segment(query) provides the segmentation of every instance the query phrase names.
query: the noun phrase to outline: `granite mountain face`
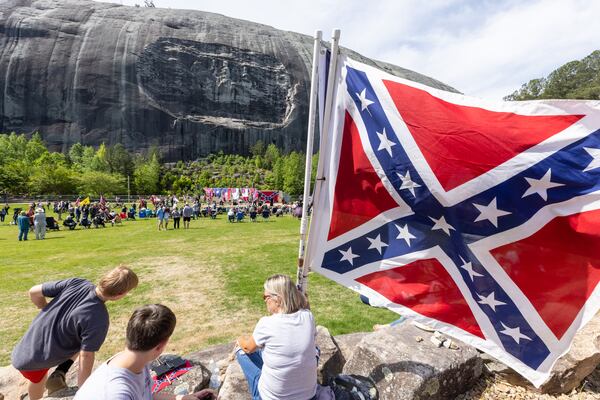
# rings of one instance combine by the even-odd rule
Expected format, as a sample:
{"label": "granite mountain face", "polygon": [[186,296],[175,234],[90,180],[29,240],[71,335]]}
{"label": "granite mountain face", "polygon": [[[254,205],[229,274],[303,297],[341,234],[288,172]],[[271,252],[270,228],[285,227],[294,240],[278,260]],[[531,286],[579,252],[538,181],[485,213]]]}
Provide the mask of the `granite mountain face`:
{"label": "granite mountain face", "polygon": [[[53,150],[65,150],[75,142],[92,145],[121,143],[134,152],[156,145],[167,161],[189,160],[214,152],[246,154],[250,146],[258,140],[275,144],[285,152],[303,149],[305,145],[312,56],[312,37],[264,25],[199,11],[130,7],[87,0],[1,0],[0,8],[0,132],[39,132]],[[365,58],[344,48],[345,54],[403,77],[446,90],[454,90],[441,82],[399,67]]]}

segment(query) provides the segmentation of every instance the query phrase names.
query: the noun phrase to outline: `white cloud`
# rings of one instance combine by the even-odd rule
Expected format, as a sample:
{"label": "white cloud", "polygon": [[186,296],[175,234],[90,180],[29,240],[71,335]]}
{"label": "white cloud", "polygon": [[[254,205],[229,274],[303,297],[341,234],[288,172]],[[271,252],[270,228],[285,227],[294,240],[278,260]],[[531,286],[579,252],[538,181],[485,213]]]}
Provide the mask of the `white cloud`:
{"label": "white cloud", "polygon": [[[251,2],[236,0],[213,2],[194,0],[154,0],[158,7],[199,9],[266,24],[279,28],[312,35],[316,29],[323,29],[325,39],[335,27],[342,30],[341,44],[368,56],[420,72],[445,82],[470,95],[498,99],[512,92],[531,79],[544,76],[566,62],[584,57],[599,47],[600,27],[596,20],[600,12],[600,2],[593,0],[540,0],[527,2],[514,0],[433,0],[425,2],[418,0],[381,0],[367,3],[355,0],[307,0],[300,2],[289,2],[278,0],[256,0]],[[143,0],[120,0],[121,4],[132,5]]]}

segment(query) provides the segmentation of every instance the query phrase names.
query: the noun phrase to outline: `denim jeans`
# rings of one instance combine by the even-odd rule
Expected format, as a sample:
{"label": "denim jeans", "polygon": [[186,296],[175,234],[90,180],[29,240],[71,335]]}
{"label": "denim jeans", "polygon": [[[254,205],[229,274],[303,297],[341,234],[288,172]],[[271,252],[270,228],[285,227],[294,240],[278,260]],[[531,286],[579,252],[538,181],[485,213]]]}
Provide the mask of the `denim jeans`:
{"label": "denim jeans", "polygon": [[238,350],[236,353],[237,360],[245,376],[248,383],[248,388],[253,400],[261,400],[258,390],[258,382],[261,375],[263,363],[261,350],[257,350],[256,352],[248,354],[242,350]]}
{"label": "denim jeans", "polygon": [[19,234],[18,239],[20,242],[23,238],[23,240],[28,240],[27,238],[29,230],[29,228],[24,229],[20,228],[19,229]]}

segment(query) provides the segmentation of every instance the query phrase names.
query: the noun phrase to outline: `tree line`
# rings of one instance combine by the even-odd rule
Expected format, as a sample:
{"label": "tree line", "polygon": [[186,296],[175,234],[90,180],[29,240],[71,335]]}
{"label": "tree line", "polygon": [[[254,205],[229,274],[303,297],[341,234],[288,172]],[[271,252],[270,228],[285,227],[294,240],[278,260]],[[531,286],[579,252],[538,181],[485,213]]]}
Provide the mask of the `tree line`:
{"label": "tree line", "polygon": [[[128,180],[131,193],[142,194],[165,194],[169,193],[188,194],[200,193],[204,187],[255,187],[261,189],[282,190],[292,195],[301,195],[303,188],[305,157],[303,153],[293,152],[285,155],[273,144],[266,145],[260,141],[251,147],[251,156],[212,154],[205,158],[189,162],[163,163],[156,147],[140,153],[129,152],[121,143],[109,146],[102,144],[97,148],[75,143],[65,153],[49,151],[38,132],[29,137],[14,133],[0,135],[0,193],[19,195],[85,195],[96,196],[128,193]],[[313,156],[313,175],[316,168],[316,156]]]}
{"label": "tree line", "polygon": [[582,59],[569,62],[558,68],[552,72],[546,77],[531,80],[527,83],[522,85],[520,89],[505,97],[504,100],[523,100],[546,99],[589,99],[596,100],[600,99],[600,50],[596,50],[586,57]]}

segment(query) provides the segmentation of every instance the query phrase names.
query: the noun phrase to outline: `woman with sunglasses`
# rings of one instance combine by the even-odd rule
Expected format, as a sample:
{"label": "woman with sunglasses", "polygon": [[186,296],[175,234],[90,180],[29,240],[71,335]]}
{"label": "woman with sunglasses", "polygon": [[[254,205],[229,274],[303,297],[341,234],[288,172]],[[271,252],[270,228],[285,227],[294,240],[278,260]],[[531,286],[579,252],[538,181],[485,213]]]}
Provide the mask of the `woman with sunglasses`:
{"label": "woman with sunglasses", "polygon": [[313,317],[306,298],[297,288],[287,275],[273,275],[265,281],[263,297],[268,311],[271,315],[260,318],[252,335],[239,337],[237,342],[240,349],[236,351],[236,356],[248,382],[249,390],[254,400],[309,400],[315,397],[317,382],[317,358],[315,343],[316,330]]}

